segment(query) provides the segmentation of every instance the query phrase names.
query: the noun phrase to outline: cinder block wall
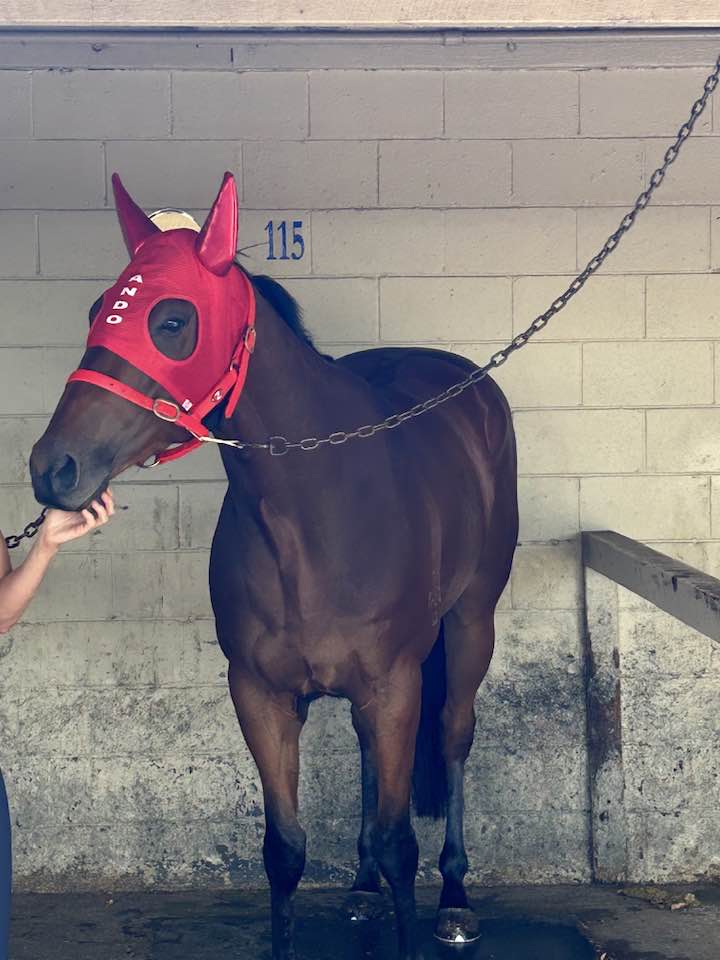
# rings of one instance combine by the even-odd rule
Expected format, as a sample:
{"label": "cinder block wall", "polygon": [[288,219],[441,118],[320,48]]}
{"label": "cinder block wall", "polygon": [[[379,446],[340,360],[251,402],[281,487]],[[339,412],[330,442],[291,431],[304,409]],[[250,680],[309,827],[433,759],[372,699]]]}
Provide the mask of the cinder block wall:
{"label": "cinder block wall", "polygon": [[[28,484],[27,457],[82,350],[90,303],[126,263],[107,182],[115,169],[145,208],[207,209],[225,169],[234,170],[242,190],[241,240],[251,269],[285,277],[320,345],[338,353],[377,343],[435,343],[482,361],[547,306],[615,228],[684,118],[716,54],[717,38],[528,37],[447,34],[306,36],[0,37],[0,524],[7,533],[37,513]],[[491,882],[579,881],[590,878],[578,529],[612,527],[712,570],[717,567],[720,533],[714,472],[720,469],[715,350],[718,309],[720,126],[709,109],[651,209],[571,307],[498,374],[515,410],[520,460],[521,540],[511,584],[499,610],[497,653],[478,700],[478,733],[469,768],[468,839],[474,879]],[[262,814],[258,781],[225,690],[223,658],[215,644],[206,583],[209,544],[224,484],[218,458],[205,452],[153,473],[131,473],[115,485],[122,512],[111,526],[63,552],[23,624],[0,640],[0,757],[12,797],[18,886],[35,889],[231,884],[259,879]],[[302,804],[309,835],[309,880],[347,880],[352,868],[359,810],[357,750],[344,706],[316,703],[304,738]],[[269,221],[302,221],[303,259],[268,261],[266,226]],[[667,832],[646,819],[635,879],[654,877]],[[423,871],[430,877],[440,848],[437,830],[421,825]],[[703,874],[718,848],[689,858],[684,874]],[[643,742],[650,765],[663,761],[654,742]]]}

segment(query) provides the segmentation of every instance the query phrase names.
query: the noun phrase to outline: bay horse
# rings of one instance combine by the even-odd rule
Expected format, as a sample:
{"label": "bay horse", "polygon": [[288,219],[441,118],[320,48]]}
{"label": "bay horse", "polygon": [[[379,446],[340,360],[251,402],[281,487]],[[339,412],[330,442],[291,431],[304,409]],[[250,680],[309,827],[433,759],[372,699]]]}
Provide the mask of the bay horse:
{"label": "bay horse", "polygon": [[468,865],[463,836],[463,769],[474,737],[474,697],[490,663],[494,642],[494,611],[509,575],[517,538],[516,451],[510,409],[499,387],[488,377],[430,412],[367,439],[320,444],[315,450],[289,449],[283,438],[321,437],[344,428],[374,423],[443,391],[478,369],[468,360],[440,350],[378,347],[332,361],[314,347],[291,295],[269,278],[251,277],[236,261],[238,209],[235,183],[228,173],[200,234],[184,228],[160,232],[114,176],[116,206],[131,263],[91,309],[88,347],[30,460],[35,497],[43,504],[74,510],[87,504],[128,466],[157,454],[160,460],[185,452],[211,431],[217,438],[255,440],[258,447],[221,448],[228,486],[211,547],[210,588],[219,644],[227,658],[229,688],[241,728],[262,778],[266,823],[263,853],[271,894],[273,960],[294,959],[292,899],[304,868],[306,838],[298,818],[299,737],[312,700],[324,695],[349,699],[362,759],[362,825],[358,844],[359,866],[351,894],[359,915],[381,892],[381,876],[392,888],[401,960],[416,960],[415,883],[419,852],[411,820],[411,796],[418,816],[446,817],[446,836],[439,863],[443,880],[435,935],[449,942],[465,942],[478,936],[478,924],[463,887]]}

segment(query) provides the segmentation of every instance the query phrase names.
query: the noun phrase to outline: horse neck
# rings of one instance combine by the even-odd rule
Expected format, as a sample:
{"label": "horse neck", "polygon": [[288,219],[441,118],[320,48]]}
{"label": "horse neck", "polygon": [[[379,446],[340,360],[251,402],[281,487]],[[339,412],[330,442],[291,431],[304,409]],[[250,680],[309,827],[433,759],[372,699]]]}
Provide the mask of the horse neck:
{"label": "horse neck", "polygon": [[[265,441],[271,437],[284,437],[291,441],[314,436],[323,437],[339,429],[352,427],[365,422],[377,412],[370,390],[364,381],[323,357],[308,343],[294,332],[270,304],[257,294],[257,344],[250,361],[246,384],[233,417],[223,421],[217,432],[219,436],[250,441]],[[240,496],[272,501],[299,502],[308,495],[308,488],[319,482],[329,480],[327,459],[312,453],[291,451],[283,457],[275,457],[262,450],[239,451],[223,448],[222,453],[231,491],[236,490]]]}

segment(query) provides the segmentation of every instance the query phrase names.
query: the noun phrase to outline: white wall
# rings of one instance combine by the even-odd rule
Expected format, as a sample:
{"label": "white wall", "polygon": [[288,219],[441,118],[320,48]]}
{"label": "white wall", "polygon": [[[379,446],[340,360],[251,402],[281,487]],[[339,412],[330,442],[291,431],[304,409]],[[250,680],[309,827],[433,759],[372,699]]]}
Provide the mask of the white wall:
{"label": "white wall", "polygon": [[187,0],[159,0],[150,6],[137,0],[104,0],[7,0],[0,15],[0,25],[41,25],[90,27],[115,26],[122,28],[190,25],[220,27],[298,26],[419,28],[426,27],[534,27],[549,26],[553,28],[603,26],[716,26],[720,20],[716,5],[709,0],[686,0],[681,6],[674,0],[635,0],[630,11],[622,0],[585,0],[580,4],[571,0],[351,0],[217,0],[211,5],[202,6]]}

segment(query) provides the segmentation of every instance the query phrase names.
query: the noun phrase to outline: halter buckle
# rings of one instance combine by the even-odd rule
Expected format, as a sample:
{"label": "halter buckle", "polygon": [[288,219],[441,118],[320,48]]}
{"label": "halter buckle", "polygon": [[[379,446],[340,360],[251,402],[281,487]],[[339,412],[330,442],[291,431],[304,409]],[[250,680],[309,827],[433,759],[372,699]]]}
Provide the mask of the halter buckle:
{"label": "halter buckle", "polygon": [[245,348],[249,354],[253,355],[256,344],[256,329],[254,325],[250,325],[246,329],[243,340]]}
{"label": "halter buckle", "polygon": [[160,398],[153,399],[152,410],[156,417],[167,422],[174,423],[178,421],[181,415],[180,409],[176,403]]}

